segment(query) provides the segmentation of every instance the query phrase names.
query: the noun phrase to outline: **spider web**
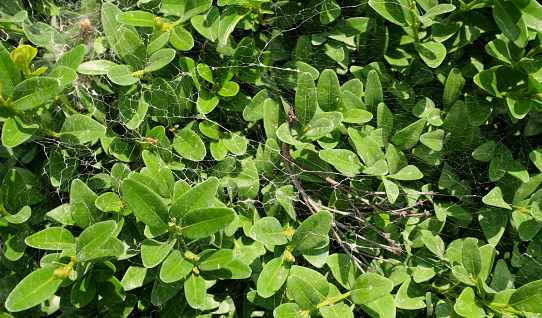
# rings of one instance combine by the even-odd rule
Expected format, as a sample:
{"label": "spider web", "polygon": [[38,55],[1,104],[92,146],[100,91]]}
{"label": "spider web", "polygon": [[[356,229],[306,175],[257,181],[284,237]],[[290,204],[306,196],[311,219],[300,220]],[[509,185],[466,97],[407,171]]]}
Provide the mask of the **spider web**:
{"label": "spider web", "polygon": [[[447,68],[430,70],[420,60],[403,67],[393,62],[399,53],[390,43],[383,49],[383,37],[396,29],[370,28],[352,38],[337,34],[334,38],[329,35],[335,24],[316,27],[330,2],[316,0],[307,4],[294,2],[267,3],[273,14],[265,15],[260,26],[241,20],[229,38],[227,45],[221,46],[199,34],[189,22],[182,25],[193,34],[195,44],[191,50],[176,52],[176,59],[164,69],[146,76],[149,80],[121,89],[122,95],[106,89],[111,83],[106,75],[80,76],[66,91],[67,99],[58,112],[90,114],[108,127],[120,142],[106,150],[107,137],[88,146],[71,146],[50,138],[41,138],[35,143],[27,143],[15,149],[2,148],[2,156],[8,163],[3,165],[27,167],[39,176],[41,186],[40,191],[48,199],[33,207],[33,213],[48,212],[70,202],[69,187],[73,179],[82,179],[97,195],[115,190],[116,181],[111,178],[113,167],[124,164],[136,172],[143,164],[138,156],[143,149],[154,149],[170,160],[163,165],[173,172],[176,180],[183,180],[193,186],[209,176],[220,176],[220,170],[232,162],[239,178],[225,184],[224,198],[232,197],[237,212],[248,219],[269,216],[285,216],[288,206],[282,202],[292,200],[299,221],[311,215],[302,196],[295,187],[292,196],[278,189],[294,184],[281,160],[263,164],[257,162],[256,153],[267,150],[271,156],[281,157],[280,151],[265,142],[268,137],[262,120],[250,121],[249,128],[244,130],[247,122],[243,111],[258,92],[271,86],[276,87],[275,96],[284,123],[289,107],[294,105],[296,80],[308,68],[302,62],[314,66],[320,74],[325,69],[332,69],[338,74],[341,85],[357,78],[365,86],[368,70],[378,70],[384,85],[384,101],[395,116],[398,125],[418,119],[413,114],[414,105],[425,98],[431,98],[440,109]],[[447,215],[440,235],[447,245],[456,238],[471,236],[485,241],[484,235],[477,222],[479,211],[474,207],[496,183],[488,181],[488,163],[472,160],[473,147],[445,149],[445,155],[435,160],[422,155],[430,150],[419,144],[415,150],[402,151],[408,163],[419,167],[427,177],[420,182],[407,182],[400,184],[402,193],[395,208],[416,204],[417,198],[425,202],[408,213],[429,212],[430,217],[415,216],[409,217],[393,216],[388,220],[378,214],[372,215],[379,230],[392,231],[393,238],[403,250],[398,254],[387,252],[377,245],[358,239],[349,241],[332,238],[327,254],[362,251],[361,262],[378,273],[388,275],[395,270],[382,259],[406,261],[412,266],[421,263],[434,263],[428,253],[407,253],[407,240],[418,239],[405,230],[430,219],[436,221],[436,209]],[[61,1],[57,4],[46,1],[23,3],[31,15],[51,24],[65,40],[56,42],[55,36],[50,47],[39,50],[43,57],[39,62],[50,67],[66,52],[80,44],[86,44],[85,61],[102,59],[125,63],[117,54],[121,43],[108,43],[103,27],[99,1]],[[151,81],[159,76],[180,83],[173,89],[178,100],[192,109],[190,114],[168,114],[148,98],[148,109],[137,128],[119,113],[120,103],[135,105],[162,86],[154,86]],[[203,64],[209,66],[213,74],[231,71],[244,80],[237,80],[240,87],[238,95],[220,98],[217,107],[206,113],[198,112],[198,103],[202,98],[201,90],[195,88],[191,78],[204,68]],[[516,125],[513,130],[500,129],[506,124],[506,114],[491,117],[486,124],[496,129],[474,129],[472,138],[496,138],[492,133],[498,133],[498,140],[508,147],[516,160],[528,161],[529,152],[541,144],[536,135],[530,137]],[[164,126],[167,137],[172,140],[175,132],[192,123],[208,148],[205,158],[196,162],[184,159],[170,144],[156,143],[148,134],[152,127]],[[307,186],[306,192],[318,203],[337,210],[352,212],[336,186],[321,180],[305,168],[292,165],[297,179]],[[520,270],[516,273],[519,284],[538,279],[528,275],[529,271],[541,267],[541,259],[532,258],[540,248],[540,239],[517,246],[502,246],[499,257],[508,259]],[[311,168],[332,178],[340,184],[370,191],[369,200],[375,202],[386,199],[386,191],[377,177],[366,175],[349,178],[321,160],[312,163]],[[218,129],[223,137],[247,139],[247,149],[237,154],[229,151],[217,161],[209,147],[218,140],[202,135],[200,126],[207,124]],[[487,41],[481,37],[464,48],[450,53],[469,62],[465,66],[465,72],[481,63],[479,53]],[[387,243],[372,230],[362,225],[351,214],[336,216],[343,224],[356,224],[364,230],[344,231],[347,238],[359,234],[380,244]],[[344,1],[335,9],[344,17],[374,17],[367,8],[368,4]],[[156,8],[164,4],[159,1],[117,1],[122,10],[152,10],[161,16],[168,16]],[[153,28],[136,27],[137,34],[145,45],[152,39]],[[192,58],[198,66],[189,73],[179,65],[179,58]],[[127,263],[141,264],[136,254],[141,246],[131,245]],[[314,142],[305,147],[292,146],[292,150],[300,152],[323,148],[321,144]],[[5,45],[16,45],[17,38],[5,32],[0,35]],[[408,84],[413,89],[407,93],[384,82]],[[60,179],[52,181],[51,169],[53,155],[58,172]],[[517,186],[517,179],[507,175],[501,185]],[[371,135],[374,122],[355,127]],[[316,259],[303,259],[299,256],[298,262],[323,267]],[[478,88],[467,75],[464,92]],[[133,54],[134,63],[144,65],[150,54],[146,54],[143,59]],[[415,192],[429,193],[433,195],[420,195],[414,200],[404,194]],[[236,298],[243,298],[243,285],[239,282]],[[337,143],[351,150],[344,136]],[[91,27],[80,26],[86,16],[91,21]],[[59,10],[54,18],[43,13],[49,10]],[[322,197],[336,197],[336,202],[327,202]],[[308,40],[312,45],[304,46],[299,42]],[[237,47],[237,43],[246,43],[247,47]],[[242,40],[251,36],[255,42]],[[165,98],[172,91],[163,90]],[[419,241],[412,248],[423,247]],[[40,166],[27,166],[40,161]],[[312,38],[300,36],[312,33]],[[431,188],[421,187],[430,182]],[[241,189],[243,180],[248,185]],[[241,62],[234,66],[233,59]]]}

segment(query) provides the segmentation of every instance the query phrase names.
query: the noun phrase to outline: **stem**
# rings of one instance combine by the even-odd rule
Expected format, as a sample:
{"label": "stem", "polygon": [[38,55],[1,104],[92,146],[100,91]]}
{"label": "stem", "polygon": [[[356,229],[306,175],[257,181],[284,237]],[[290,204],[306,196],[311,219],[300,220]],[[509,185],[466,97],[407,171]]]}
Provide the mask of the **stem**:
{"label": "stem", "polygon": [[463,12],[472,10],[475,6],[481,3],[487,2],[487,0],[474,0],[467,4],[466,9],[460,8],[457,10],[451,13],[445,20],[446,22],[450,22],[453,18],[459,14],[463,13]]}
{"label": "stem", "polygon": [[415,22],[417,21],[417,17],[415,13],[416,6],[416,2],[414,1],[412,1],[410,7],[410,13],[412,21],[414,21],[414,23],[410,24],[409,25],[413,32],[413,36],[416,43],[419,43],[420,41],[418,31],[420,25],[419,22]]}
{"label": "stem", "polygon": [[182,18],[179,18],[177,21],[167,24],[164,26],[164,30],[166,31],[170,31],[172,30],[176,27],[182,23]]}
{"label": "stem", "polygon": [[11,26],[7,26],[7,27],[1,24],[0,25],[0,29],[5,29],[3,30],[15,32],[25,35],[25,33],[23,29],[21,28],[17,28],[10,25]]}
{"label": "stem", "polygon": [[542,52],[542,46],[541,44],[538,48],[534,48],[529,51],[525,57],[529,58],[533,58],[536,55]]}

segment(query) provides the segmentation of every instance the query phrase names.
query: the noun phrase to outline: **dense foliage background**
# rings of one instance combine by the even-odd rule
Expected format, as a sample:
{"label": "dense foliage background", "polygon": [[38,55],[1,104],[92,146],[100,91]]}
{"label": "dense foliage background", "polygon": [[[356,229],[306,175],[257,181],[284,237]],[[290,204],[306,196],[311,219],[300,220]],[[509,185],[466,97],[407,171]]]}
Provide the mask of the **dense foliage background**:
{"label": "dense foliage background", "polygon": [[284,317],[539,317],[542,313],[542,172],[542,7],[534,0],[413,1],[399,0],[342,1],[200,0],[13,0],[0,2],[0,52],[1,192],[0,317]]}

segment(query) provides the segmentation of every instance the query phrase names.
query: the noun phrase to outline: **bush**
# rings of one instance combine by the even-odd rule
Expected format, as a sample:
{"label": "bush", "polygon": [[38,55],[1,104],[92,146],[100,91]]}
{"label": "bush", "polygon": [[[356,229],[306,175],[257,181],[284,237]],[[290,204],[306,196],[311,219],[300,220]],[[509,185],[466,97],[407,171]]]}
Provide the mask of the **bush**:
{"label": "bush", "polygon": [[538,317],[542,312],[542,188],[542,7],[534,0],[421,1],[409,3],[405,0],[336,1],[200,0],[123,0],[115,1],[13,0],[0,2],[0,45],[1,199],[0,316],[5,317],[33,317],[53,315],[61,317],[395,317]]}

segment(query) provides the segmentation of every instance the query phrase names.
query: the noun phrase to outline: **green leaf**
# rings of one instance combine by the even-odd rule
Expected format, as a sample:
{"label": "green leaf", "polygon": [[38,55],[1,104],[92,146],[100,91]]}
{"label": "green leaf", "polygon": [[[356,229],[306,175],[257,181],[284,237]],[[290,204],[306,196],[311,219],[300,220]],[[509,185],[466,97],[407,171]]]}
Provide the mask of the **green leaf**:
{"label": "green leaf", "polygon": [[267,89],[263,89],[258,92],[251,100],[247,105],[243,111],[243,118],[247,121],[255,121],[263,118],[263,113],[264,115],[263,108],[264,102],[269,96]]}
{"label": "green leaf", "polygon": [[422,144],[435,151],[441,151],[443,147],[443,141],[445,133],[444,130],[437,129],[437,130],[422,134],[420,137],[420,141]]}
{"label": "green leaf", "polygon": [[133,179],[128,178],[123,180],[120,187],[123,198],[132,209],[135,215],[144,223],[150,227],[162,231],[167,229],[169,220],[167,207],[165,205],[163,201],[152,189],[141,183]]}
{"label": "green leaf", "polygon": [[426,292],[422,285],[414,282],[410,276],[401,286],[398,291],[395,297],[395,301],[397,308],[400,308],[410,310],[421,309],[426,307],[425,296]]}
{"label": "green leaf", "polygon": [[434,234],[433,232],[425,230],[422,230],[422,237],[421,237],[424,244],[427,248],[429,250],[434,254],[438,256],[440,259],[444,259],[445,255],[445,246],[444,242],[440,236]]}
{"label": "green leaf", "polygon": [[319,152],[320,158],[326,162],[332,165],[340,172],[349,177],[354,177],[361,172],[361,166],[360,161],[358,157],[354,152],[344,149],[324,149]]}
{"label": "green leaf", "polygon": [[151,55],[144,70],[147,72],[153,72],[163,68],[171,62],[175,57],[175,50],[167,48],[166,49],[162,49],[155,52]]}
{"label": "green leaf", "polygon": [[77,308],[81,308],[87,306],[94,297],[96,293],[96,283],[88,277],[82,277],[75,282],[72,286],[70,296],[70,300],[73,305]]}
{"label": "green leaf", "polygon": [[515,276],[509,271],[507,263],[504,259],[499,259],[495,267],[493,274],[493,279],[492,277],[490,288],[498,292],[512,289],[514,286],[514,282]]}
{"label": "green leaf", "polygon": [[522,286],[515,291],[510,298],[508,304],[518,310],[524,311],[532,313],[542,313],[542,309],[540,307],[540,303],[542,300],[542,280],[536,280]]}
{"label": "green leaf", "polygon": [[219,45],[224,47],[227,43],[227,40],[229,36],[233,31],[238,23],[248,11],[242,11],[239,14],[235,7],[230,6],[222,12],[219,24],[218,33]]}
{"label": "green leaf", "polygon": [[217,93],[221,96],[225,97],[229,97],[234,96],[239,92],[239,86],[240,85],[235,82],[231,81],[226,81],[228,82],[223,83]]}
{"label": "green leaf", "polygon": [[78,226],[85,228],[99,221],[104,215],[98,211],[94,204],[97,197],[95,193],[84,183],[78,179],[72,181],[70,192],[70,209],[72,213],[72,217]]}
{"label": "green leaf", "polygon": [[356,281],[357,277],[361,275],[361,271],[347,254],[337,253],[326,257],[326,263],[329,267],[332,273],[335,278],[341,285],[347,289],[353,289]]}
{"label": "green leaf", "polygon": [[104,136],[106,132],[106,128],[101,124],[89,117],[81,114],[75,114],[77,115],[72,115],[65,120],[59,133],[61,142],[71,145],[83,144],[89,142],[95,141]]}
{"label": "green leaf", "polygon": [[200,137],[192,130],[188,128],[184,128],[179,131],[175,136],[173,142],[173,146],[176,152],[184,158],[193,161],[200,161],[204,159],[206,154],[206,149],[204,144]]}
{"label": "green leaf", "polygon": [[356,130],[352,128],[348,128],[348,133],[356,151],[367,167],[373,166],[380,160],[384,158],[384,154],[380,148],[379,144],[370,136],[363,136]]}
{"label": "green leaf", "polygon": [[408,12],[409,5],[404,1],[396,0],[388,1],[390,0],[369,0],[369,5],[378,13],[389,21],[400,26],[406,26],[407,22],[405,17]]}
{"label": "green leaf", "polygon": [[423,175],[417,167],[413,165],[408,165],[396,173],[388,176],[388,178],[399,180],[408,181],[422,179]]}
{"label": "green leaf", "polygon": [[465,93],[465,104],[468,121],[474,126],[479,126],[483,124],[488,119],[491,114],[493,110],[493,104],[487,100],[478,98],[471,94]]}
{"label": "green leaf", "polygon": [[187,21],[191,19],[193,17],[201,13],[206,11],[210,8],[212,4],[212,0],[187,0],[185,3],[184,9],[184,13],[182,17],[182,21]]}
{"label": "green leaf", "polygon": [[341,12],[341,8],[335,1],[331,0],[325,0],[322,4],[322,9],[323,11],[321,12],[319,17],[322,24],[326,25],[332,22],[338,18],[340,16]]}
{"label": "green leaf", "polygon": [[195,16],[191,19],[191,23],[195,30],[207,39],[214,42],[218,39],[219,26],[220,20],[220,12],[216,6],[212,6],[211,9],[204,14]]}
{"label": "green leaf", "polygon": [[146,268],[152,268],[158,265],[166,258],[176,242],[176,239],[173,239],[166,242],[161,242],[151,239],[146,239],[142,241],[141,250],[141,257],[143,264]]}
{"label": "green leaf", "polygon": [[392,142],[399,147],[406,149],[410,149],[414,147],[417,143],[427,122],[425,118],[419,120],[396,132],[396,133],[392,139]]}
{"label": "green leaf", "polygon": [[84,230],[77,239],[76,244],[76,258],[78,262],[81,262],[93,258],[115,233],[117,226],[116,221],[110,220],[93,224]]}
{"label": "green leaf", "polygon": [[331,226],[333,219],[333,215],[327,211],[319,211],[304,220],[294,233],[291,243],[295,248],[297,250],[301,252],[309,250],[317,246],[322,242],[328,240],[328,233],[331,228]]}
{"label": "green leaf", "polygon": [[318,104],[324,112],[334,111],[338,109],[340,104],[340,100],[341,94],[339,82],[336,74],[333,70],[325,69],[320,75],[317,86],[317,94]]}
{"label": "green leaf", "polygon": [[[180,280],[172,283],[164,283],[159,279],[155,279],[155,283],[153,285],[151,293],[150,298],[151,303],[155,306],[163,306],[169,300],[179,293],[179,292],[183,287],[185,281]],[[185,305],[184,298],[182,302],[184,308]],[[180,301],[181,299],[176,300]],[[147,302],[148,305],[148,299]]]}
{"label": "green leaf", "polygon": [[388,198],[389,201],[393,203],[397,200],[398,197],[400,192],[397,183],[394,182],[383,176],[382,179],[386,190],[386,194]]}
{"label": "green leaf", "polygon": [[114,83],[121,86],[129,86],[139,82],[139,78],[133,75],[133,70],[130,66],[124,65],[112,66],[107,72],[107,77]]}
{"label": "green leaf", "polygon": [[368,109],[373,109],[377,108],[378,104],[382,103],[384,101],[383,96],[383,92],[381,82],[378,74],[373,68],[367,75],[367,79],[365,93],[365,104],[371,108]]}
{"label": "green leaf", "polygon": [[106,192],[97,197],[96,201],[95,202],[95,206],[102,211],[107,212],[120,212],[124,205],[120,198],[116,193],[110,192]]}
{"label": "green leaf", "polygon": [[484,235],[490,244],[496,246],[504,233],[506,225],[508,220],[508,216],[506,212],[500,209],[485,208],[480,211],[478,215],[478,220],[483,231]]}
{"label": "green leaf", "polygon": [[486,52],[490,55],[500,60],[509,64],[514,64],[515,62],[511,55],[507,42],[501,39],[495,39],[485,45]]}
{"label": "green leaf", "polygon": [[224,228],[235,219],[235,211],[229,208],[215,207],[210,207],[208,208],[196,209],[184,215],[181,221],[181,234],[185,237],[191,239],[199,239],[204,238]]}
{"label": "green leaf", "polygon": [[289,275],[290,263],[286,263],[281,257],[277,257],[266,263],[258,278],[257,285],[257,294],[264,298],[268,298],[275,294],[282,286],[285,282]]}
{"label": "green leaf", "polygon": [[388,172],[388,166],[386,160],[382,159],[375,163],[375,165],[364,170],[363,171],[364,174],[375,175],[386,175]]}
{"label": "green leaf", "polygon": [[193,270],[194,264],[190,261],[183,257],[182,253],[178,250],[174,249],[167,257],[163,262],[161,266],[159,275],[161,280],[165,283],[172,283],[180,280],[184,278]]}
{"label": "green leaf", "polygon": [[211,271],[218,270],[225,267],[236,259],[236,251],[229,249],[220,249],[218,250],[207,250],[200,253],[199,258],[200,256],[198,268],[203,271]]}
{"label": "green leaf", "polygon": [[15,116],[16,117],[9,117],[4,123],[2,127],[2,132],[1,136],[2,142],[4,146],[13,148],[21,144],[27,140],[39,130],[39,126],[36,124],[25,124],[20,118]]}
{"label": "green leaf", "polygon": [[457,300],[454,306],[455,311],[460,315],[464,317],[471,318],[476,318],[486,316],[485,311],[482,306],[476,300],[474,291],[472,287],[467,287],[462,291]]}
{"label": "green leaf", "polygon": [[297,87],[295,98],[295,114],[299,121],[303,126],[307,126],[310,122],[316,112],[317,106],[318,105],[317,98],[317,93],[312,76],[308,73],[303,73],[300,78]]}
{"label": "green leaf", "polygon": [[172,46],[181,51],[187,51],[192,49],[194,45],[194,40],[192,36],[188,31],[181,27],[176,27],[171,31],[169,39]]}
{"label": "green leaf", "polygon": [[517,99],[507,98],[506,99],[510,112],[514,118],[518,119],[522,119],[523,118],[528,114],[531,109],[532,105],[532,100],[528,98],[521,98]]}
{"label": "green leaf", "polygon": [[294,303],[284,303],[276,307],[273,311],[273,317],[278,318],[301,318],[306,317],[306,316],[302,314],[302,311],[298,304]]}
{"label": "green leaf", "polygon": [[509,204],[504,201],[500,187],[495,187],[488,193],[482,198],[482,200],[485,204],[497,207],[506,208],[504,209],[512,210],[512,209],[509,205]]}
{"label": "green leaf", "polygon": [[121,23],[134,26],[143,27],[154,27],[154,21],[153,23],[154,16],[152,13],[145,11],[125,11],[127,12],[122,12],[116,15],[116,20]]}
{"label": "green leaf", "polygon": [[447,51],[445,46],[441,42],[427,41],[429,42],[420,43],[414,42],[414,45],[420,56],[429,67],[433,68],[437,68],[444,60],[446,56]]}
{"label": "green leaf", "polygon": [[201,309],[205,304],[205,300],[207,288],[206,287],[205,280],[200,276],[193,273],[185,280],[184,285],[184,293],[187,301],[190,306],[195,309]]}
{"label": "green leaf", "polygon": [[237,132],[229,133],[225,135],[222,139],[225,147],[233,154],[236,155],[240,155],[244,154],[247,150],[248,145],[248,141],[247,140],[240,131]]}
{"label": "green leaf", "polygon": [[360,109],[353,109],[346,111],[343,113],[344,117],[342,121],[342,122],[349,123],[366,123],[372,120],[373,116],[373,114],[367,111]]}
{"label": "green leaf", "polygon": [[496,23],[505,36],[512,41],[519,47],[522,48],[526,46],[528,39],[527,27],[525,23],[522,13],[513,1],[495,0],[493,8],[493,16]]}
{"label": "green leaf", "polygon": [[44,250],[62,250],[75,249],[76,240],[72,233],[66,229],[61,227],[50,227],[32,235],[27,237],[25,240],[26,244],[31,247]]}
{"label": "green leaf", "polygon": [[542,149],[535,149],[537,150],[533,150],[529,155],[529,157],[536,167],[542,172]]}
{"label": "green leaf", "polygon": [[372,317],[385,318],[396,318],[396,311],[395,300],[391,294],[388,294],[372,302],[367,303],[361,306],[365,312],[369,313]]}
{"label": "green leaf", "polygon": [[516,210],[512,212],[512,219],[519,235],[520,239],[524,241],[529,241],[539,232],[542,227],[542,223],[535,219],[530,215]]}
{"label": "green leaf", "polygon": [[12,224],[21,224],[25,222],[30,218],[31,214],[31,209],[29,206],[25,206],[19,210],[20,211],[15,214],[9,215],[4,217],[5,220]]}
{"label": "green leaf", "polygon": [[95,61],[90,61],[80,64],[77,70],[78,73],[86,75],[106,75],[110,69],[118,65],[118,64],[108,60],[93,60]]}
{"label": "green leaf", "polygon": [[210,178],[185,192],[175,201],[169,209],[169,213],[170,217],[179,220],[187,213],[195,209],[201,209],[210,206],[212,202],[214,202],[219,184],[219,180],[215,177],[210,177]]}
{"label": "green leaf", "polygon": [[498,77],[496,73],[499,68],[503,66],[499,65],[489,69],[481,71],[475,75],[473,79],[476,84],[490,94],[499,98],[502,98],[501,94],[497,87],[497,81],[498,83],[497,77]]}
{"label": "green leaf", "polygon": [[[301,309],[306,309],[315,308],[319,304],[324,301],[327,295],[320,293],[312,284],[312,277],[301,277],[296,275],[290,274],[288,278],[287,287],[294,299]],[[311,279],[310,283],[307,279]]]}
{"label": "green leaf", "polygon": [[469,237],[464,241],[462,251],[462,262],[463,266],[467,271],[467,272],[471,277],[476,278],[480,272],[482,267],[482,260],[481,256],[480,251],[477,244],[477,239]]}
{"label": "green leaf", "polygon": [[5,307],[11,312],[19,312],[33,307],[52,297],[64,280],[56,279],[52,276],[56,269],[55,265],[46,267],[40,268],[23,278],[11,292],[5,302]]}
{"label": "green leaf", "polygon": [[10,54],[4,46],[0,46],[0,83],[2,83],[2,89],[0,92],[2,97],[6,100],[11,97],[14,89],[21,80],[21,72],[15,68],[13,62],[10,57]]}
{"label": "green leaf", "polygon": [[257,241],[264,243],[264,244],[281,245],[288,243],[288,241],[286,237],[279,221],[274,217],[264,217],[256,222],[250,229],[250,237]]}
{"label": "green leaf", "polygon": [[444,109],[450,109],[460,97],[462,91],[466,81],[462,75],[460,70],[454,67],[447,76],[443,96],[443,103]]}
{"label": "green leaf", "polygon": [[23,111],[35,108],[40,106],[49,100],[60,91],[61,85],[58,79],[50,77],[34,77],[21,82],[14,88],[12,97],[13,103],[13,107],[18,110]]}
{"label": "green leaf", "polygon": [[354,303],[358,305],[366,304],[376,300],[388,294],[393,290],[394,284],[390,279],[386,278],[374,273],[365,273],[357,278],[352,289],[351,294],[351,298]]}

